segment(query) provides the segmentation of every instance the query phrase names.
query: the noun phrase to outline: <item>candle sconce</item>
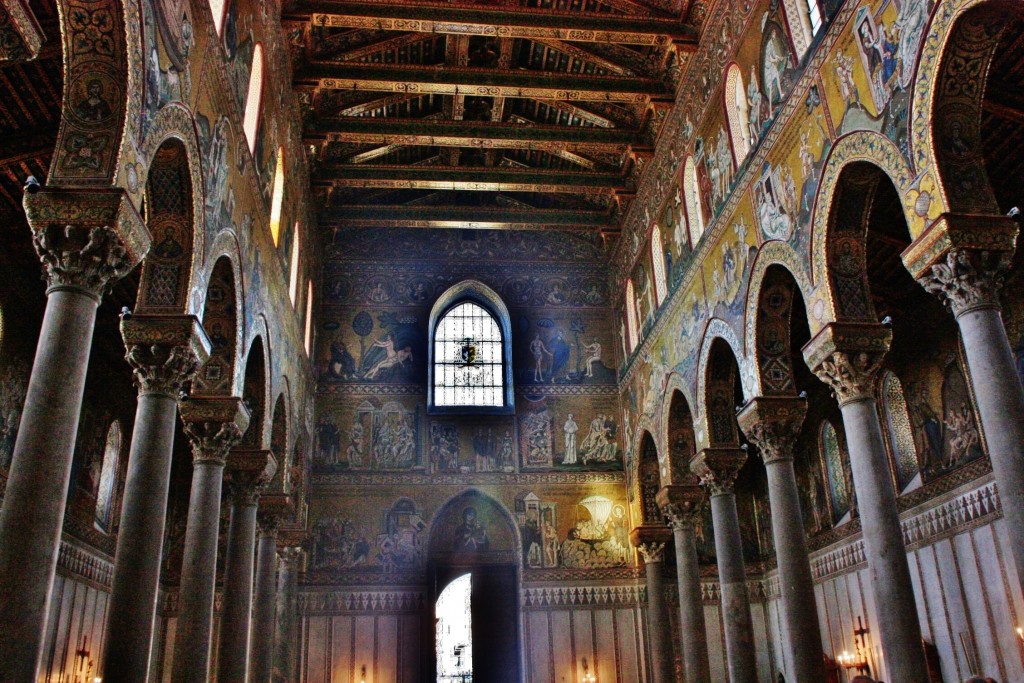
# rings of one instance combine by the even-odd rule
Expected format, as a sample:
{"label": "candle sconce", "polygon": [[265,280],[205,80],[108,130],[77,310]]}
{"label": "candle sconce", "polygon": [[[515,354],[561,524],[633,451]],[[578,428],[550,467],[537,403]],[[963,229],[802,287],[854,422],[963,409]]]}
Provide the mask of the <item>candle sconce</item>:
{"label": "candle sconce", "polygon": [[844,651],[836,657],[838,664],[849,671],[854,669],[860,674],[870,676],[870,666],[867,661],[865,653],[867,649],[866,635],[869,633],[869,629],[863,625],[862,619],[859,615],[857,619],[858,627],[853,631],[854,639],[854,653]]}
{"label": "candle sconce", "polygon": [[365,664],[361,666],[360,680],[359,683],[366,683],[366,668]]}
{"label": "candle sconce", "polygon": [[594,673],[589,672],[588,662],[586,657],[583,657],[581,661],[582,671],[583,669],[583,675],[581,679],[581,683],[596,683],[597,679]]}

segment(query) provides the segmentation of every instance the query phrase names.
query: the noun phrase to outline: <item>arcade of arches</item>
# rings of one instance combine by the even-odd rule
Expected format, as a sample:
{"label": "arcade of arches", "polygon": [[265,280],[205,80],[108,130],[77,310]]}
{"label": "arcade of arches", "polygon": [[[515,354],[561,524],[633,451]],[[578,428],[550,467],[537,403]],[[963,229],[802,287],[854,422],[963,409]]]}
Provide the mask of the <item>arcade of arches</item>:
{"label": "arcade of arches", "polygon": [[1013,0],[0,0],[0,681],[231,683],[612,682],[850,683],[859,674],[892,683],[1024,681],[1024,257],[1017,245],[1024,195],[1024,8]]}

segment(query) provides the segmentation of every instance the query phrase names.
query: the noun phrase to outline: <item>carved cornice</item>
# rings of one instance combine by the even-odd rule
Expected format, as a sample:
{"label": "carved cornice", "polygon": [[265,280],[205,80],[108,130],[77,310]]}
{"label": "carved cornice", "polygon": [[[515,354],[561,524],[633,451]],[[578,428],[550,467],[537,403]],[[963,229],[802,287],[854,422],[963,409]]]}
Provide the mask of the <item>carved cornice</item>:
{"label": "carved cornice", "polygon": [[707,498],[700,486],[686,485],[670,485],[662,488],[656,495],[656,502],[673,529],[684,528],[694,529],[702,522],[704,509]]}
{"label": "carved cornice", "polygon": [[735,481],[738,474],[748,457],[746,452],[739,448],[709,447],[698,452],[690,461],[690,470],[699,477],[701,485],[708,491],[711,496],[733,494]]}
{"label": "carved cornice", "polygon": [[775,396],[753,398],[743,408],[737,416],[739,427],[747,437],[757,448],[766,465],[783,460],[793,460],[795,445],[806,415],[807,405],[806,399],[795,397]]}
{"label": "carved cornice", "polygon": [[184,431],[192,443],[194,463],[210,462],[225,465],[228,453],[240,440],[249,422],[250,414],[240,397],[209,398],[190,398],[178,403]]}
{"label": "carved cornice", "polygon": [[807,364],[817,376],[831,388],[841,406],[851,402],[873,398],[876,378],[892,339],[892,331],[880,325],[869,323],[830,323],[803,347],[803,353]]}
{"label": "carved cornice", "polygon": [[33,233],[33,244],[42,263],[48,290],[70,288],[84,292],[98,300],[111,284],[131,271],[141,260],[150,247],[150,235],[144,223],[125,192],[118,190],[69,191],[44,188],[35,193],[26,193],[23,200],[24,208]]}
{"label": "carved cornice", "polygon": [[1015,219],[1005,216],[991,216],[952,214],[943,214],[930,225],[902,254],[902,259],[908,270],[916,279],[926,276],[934,265],[944,263],[950,251],[959,250],[990,252],[1014,252],[1019,229]]}
{"label": "carved cornice", "polygon": [[135,382],[140,394],[159,394],[177,399],[181,390],[193,377],[197,369],[208,360],[211,349],[211,343],[196,316],[138,315],[122,319],[120,325],[121,333],[126,349],[126,359],[133,369]]}

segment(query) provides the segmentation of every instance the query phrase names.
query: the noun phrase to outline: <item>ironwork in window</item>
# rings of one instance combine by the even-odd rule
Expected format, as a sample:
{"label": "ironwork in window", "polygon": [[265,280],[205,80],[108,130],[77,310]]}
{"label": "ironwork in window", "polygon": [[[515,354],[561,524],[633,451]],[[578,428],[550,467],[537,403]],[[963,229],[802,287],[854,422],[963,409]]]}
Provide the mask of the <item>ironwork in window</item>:
{"label": "ironwork in window", "polygon": [[464,301],[450,309],[437,323],[434,334],[434,406],[465,406],[502,407],[505,401],[503,337],[499,326],[494,316],[482,306],[470,301]]}

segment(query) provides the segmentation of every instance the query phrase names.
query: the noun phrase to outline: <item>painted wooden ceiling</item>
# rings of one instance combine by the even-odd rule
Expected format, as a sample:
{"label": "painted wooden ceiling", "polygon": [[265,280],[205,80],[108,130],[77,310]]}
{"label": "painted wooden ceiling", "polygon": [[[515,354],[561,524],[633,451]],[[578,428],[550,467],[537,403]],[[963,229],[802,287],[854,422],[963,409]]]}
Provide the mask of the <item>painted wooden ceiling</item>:
{"label": "painted wooden ceiling", "polygon": [[681,20],[690,4],[683,0],[500,0],[479,2],[424,0],[302,0],[284,11],[283,24],[292,46],[294,85],[304,109],[305,138],[313,158],[313,188],[321,204],[321,224],[327,228],[432,227],[583,230],[614,233],[634,194],[673,98],[676,54],[695,49],[696,31]]}

